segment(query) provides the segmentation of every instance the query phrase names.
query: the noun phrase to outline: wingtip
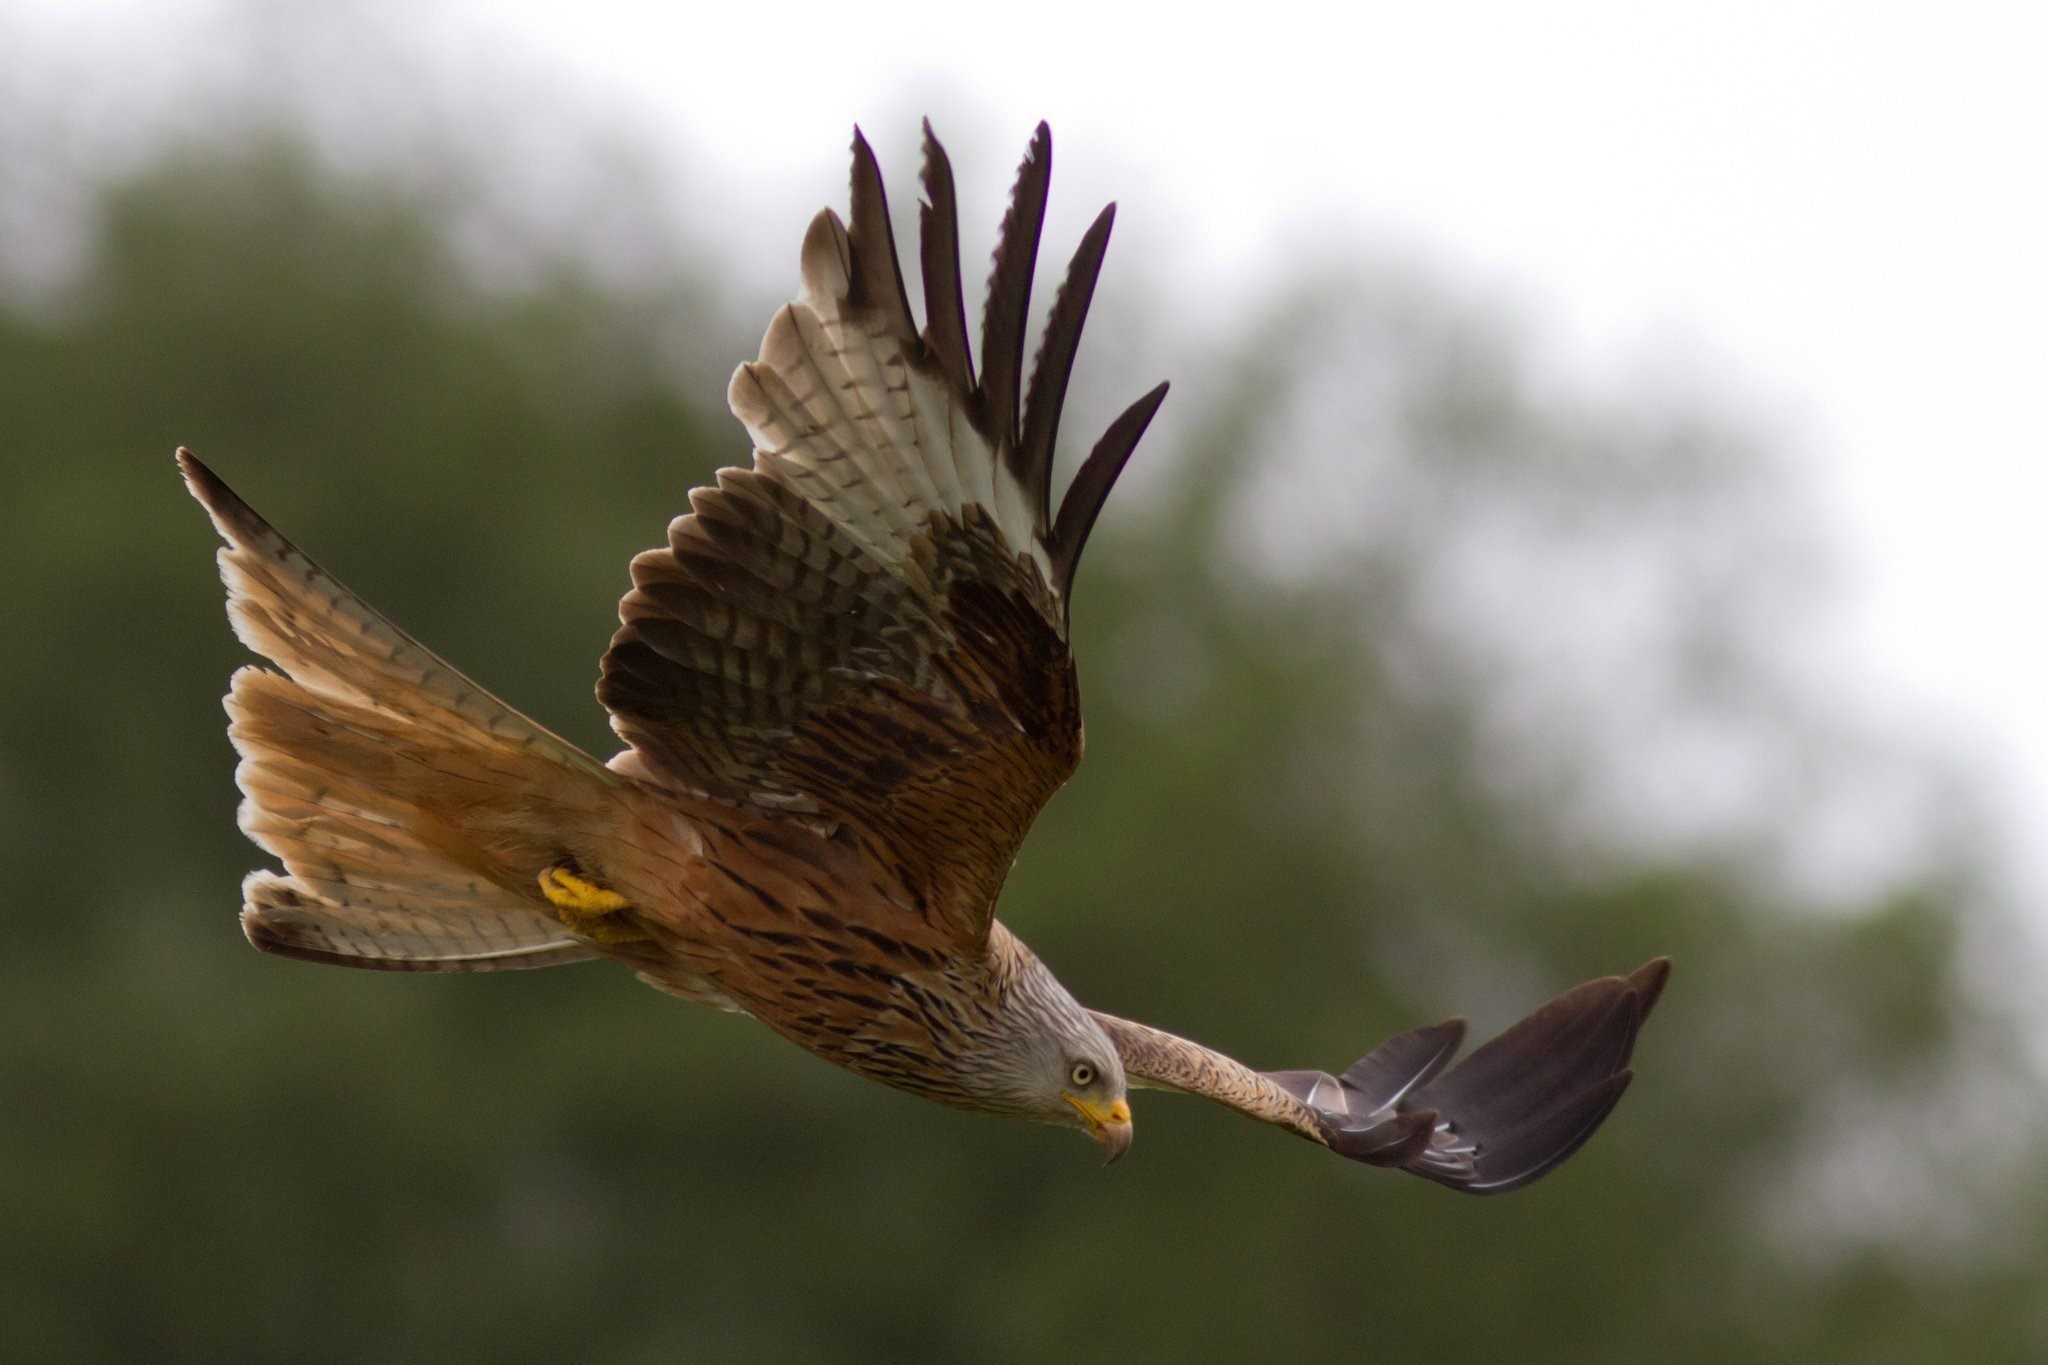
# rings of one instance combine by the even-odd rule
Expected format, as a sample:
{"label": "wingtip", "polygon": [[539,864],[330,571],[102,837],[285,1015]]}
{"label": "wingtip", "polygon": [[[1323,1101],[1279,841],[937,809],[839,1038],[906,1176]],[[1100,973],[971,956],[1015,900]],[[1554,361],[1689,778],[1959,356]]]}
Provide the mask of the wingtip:
{"label": "wingtip", "polygon": [[915,348],[918,330],[910,309],[881,172],[877,158],[858,124],[854,127],[849,182],[850,223],[845,226],[850,257],[848,303],[856,309],[880,308],[890,329],[904,345]]}
{"label": "wingtip", "polygon": [[957,202],[949,160],[927,117],[923,122],[923,155],[919,178],[924,192],[919,211],[919,260],[924,285],[925,341],[954,389],[971,399],[977,392],[973,351],[969,341],[964,291],[960,275]]}
{"label": "wingtip", "polygon": [[1112,424],[1112,431],[1120,424],[1137,427],[1137,432],[1130,438],[1133,445],[1140,439],[1170,390],[1171,382],[1163,380],[1130,405]]}
{"label": "wingtip", "polygon": [[950,176],[950,160],[941,141],[937,136],[929,116],[921,119],[921,152],[922,156],[921,177],[929,191],[932,175],[936,172]]}
{"label": "wingtip", "polygon": [[175,451],[174,460],[186,484],[196,492],[200,485],[218,485],[220,481],[204,463],[187,447],[181,445]]}
{"label": "wingtip", "polygon": [[1028,338],[1030,302],[1047,209],[1052,162],[1049,129],[1042,121],[1034,132],[1016,173],[991,262],[982,326],[980,406],[986,434],[1010,450],[1012,465],[1028,486],[1037,480],[1021,451],[1021,428],[1023,364]]}
{"label": "wingtip", "polygon": [[225,482],[187,448],[182,446],[177,449],[175,459],[188,491],[202,506],[223,538],[237,544],[255,531],[261,523],[252,510]]}
{"label": "wingtip", "polygon": [[1074,577],[1082,552],[1098,516],[1126,462],[1145,433],[1170,388],[1170,381],[1163,381],[1124,410],[1097,441],[1063,497],[1054,522],[1052,544],[1058,592],[1070,601]]}
{"label": "wingtip", "polygon": [[1033,365],[1022,416],[1021,464],[1026,473],[1025,486],[1033,491],[1049,533],[1055,510],[1051,502],[1051,479],[1061,415],[1085,322],[1114,223],[1115,207],[1113,202],[1100,211],[1081,238],[1055,296]]}
{"label": "wingtip", "polygon": [[1660,955],[1629,974],[1624,978],[1639,997],[1639,1019],[1645,1022],[1660,999],[1673,967],[1671,957]]}
{"label": "wingtip", "polygon": [[[1608,1119],[1634,1081],[1629,1059],[1642,1024],[1662,993],[1671,965],[1661,956],[1630,973],[1591,980],[1553,999],[1434,1079],[1407,1091],[1397,1106],[1404,1111],[1426,1107],[1440,1112],[1462,1148],[1431,1148],[1404,1169],[1473,1195],[1503,1193],[1533,1182],[1575,1154]],[[1432,1030],[1420,1030],[1403,1038],[1421,1038]]]}

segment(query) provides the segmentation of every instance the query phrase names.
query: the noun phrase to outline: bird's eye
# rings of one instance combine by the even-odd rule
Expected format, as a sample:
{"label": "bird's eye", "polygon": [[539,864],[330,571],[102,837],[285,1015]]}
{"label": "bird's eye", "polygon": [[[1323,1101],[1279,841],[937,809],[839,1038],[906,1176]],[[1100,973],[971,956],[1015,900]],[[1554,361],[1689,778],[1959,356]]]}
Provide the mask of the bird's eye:
{"label": "bird's eye", "polygon": [[1070,1071],[1070,1081],[1077,1088],[1085,1088],[1093,1084],[1097,1075],[1095,1068],[1087,1062],[1082,1061],[1074,1063]]}

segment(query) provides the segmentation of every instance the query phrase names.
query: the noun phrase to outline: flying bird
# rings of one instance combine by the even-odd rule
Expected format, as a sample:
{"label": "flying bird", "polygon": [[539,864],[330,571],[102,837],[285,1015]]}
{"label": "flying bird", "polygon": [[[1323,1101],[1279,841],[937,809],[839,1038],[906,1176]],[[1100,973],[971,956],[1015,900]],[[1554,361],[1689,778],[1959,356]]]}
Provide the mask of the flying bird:
{"label": "flying bird", "polygon": [[240,925],[258,949],[320,963],[403,971],[491,971],[610,958],[675,997],[748,1014],[791,1042],[865,1077],[964,1109],[1067,1125],[1092,1134],[1115,1160],[1132,1142],[1131,1088],[1201,1095],[1348,1157],[1481,1194],[1525,1185],[1563,1161],[1601,1124],[1630,1083],[1629,1054],[1669,970],[1666,960],[1576,987],[1453,1065],[1465,1028],[1457,1020],[1394,1037],[1342,1072],[1255,1069],[1172,1033],[1083,1006],[993,911],[1034,816],[1077,767],[1084,739],[1068,612],[1080,555],[1111,488],[1167,392],[1161,383],[1111,422],[1055,505],[1051,477],[1061,410],[1115,213],[1110,205],[1081,236],[1026,376],[1027,317],[1049,183],[1051,136],[1041,123],[1023,160],[993,258],[978,347],[969,345],[952,168],[926,124],[917,252],[924,317],[912,313],[875,155],[855,131],[849,219],[821,211],[802,240],[799,293],[769,323],[757,360],[738,366],[727,399],[754,444],[750,467],[722,469],[668,528],[666,543],[636,557],[596,692],[626,748],[606,763],[561,739],[464,676],[314,564],[186,450],[177,459],[227,546],[218,555],[236,634],[276,668],[240,668],[226,697],[246,834],[283,865],[245,879]]}

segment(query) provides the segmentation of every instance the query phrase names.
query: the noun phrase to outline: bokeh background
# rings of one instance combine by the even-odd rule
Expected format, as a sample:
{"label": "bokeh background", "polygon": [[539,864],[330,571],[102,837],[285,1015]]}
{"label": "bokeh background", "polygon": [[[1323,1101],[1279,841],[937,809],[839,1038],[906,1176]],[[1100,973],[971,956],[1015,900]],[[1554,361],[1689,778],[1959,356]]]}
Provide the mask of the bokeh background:
{"label": "bokeh background", "polygon": [[[1023,135],[976,104],[971,44],[951,70],[905,70],[902,98],[814,129],[818,161],[792,176],[651,145],[580,82],[463,10],[230,6],[151,62],[112,24],[64,28],[38,7],[0,14],[0,887],[0,1357],[12,1360],[904,1360],[2031,1361],[2048,1357],[2048,1168],[2038,910],[2025,904],[2000,783],[1837,653],[1842,572],[1827,537],[1831,492],[1748,391],[1654,364],[1569,380],[1497,284],[1360,228],[1330,226],[1245,279],[1170,269],[1172,223],[1119,227],[1068,424],[1077,433],[1165,374],[1175,394],[1098,532],[1075,605],[1091,758],[1038,822],[1002,911],[1085,1000],[1202,1038],[1260,1065],[1340,1066],[1388,1033],[1463,1011],[1493,1029],[1569,984],[1670,952],[1678,975],[1638,1053],[1638,1086],[1592,1146],[1540,1186],[1489,1201],[1351,1166],[1198,1102],[1141,1095],[1134,1153],[1108,1172],[1069,1134],[973,1119],[883,1091],[804,1057],[743,1020],[680,1006],[601,966],[467,980],[337,972],[257,957],[235,931],[236,882],[258,857],[238,831],[218,696],[242,656],[224,624],[209,528],[174,479],[170,449],[188,443],[340,577],[502,695],[590,749],[611,751],[590,688],[631,554],[654,543],[690,486],[745,455],[722,385],[788,287],[808,211],[842,199],[845,122],[866,121],[905,217],[920,107],[936,106],[984,244]],[[1259,125],[1260,67],[1221,111]],[[677,51],[676,80],[729,57]]]}

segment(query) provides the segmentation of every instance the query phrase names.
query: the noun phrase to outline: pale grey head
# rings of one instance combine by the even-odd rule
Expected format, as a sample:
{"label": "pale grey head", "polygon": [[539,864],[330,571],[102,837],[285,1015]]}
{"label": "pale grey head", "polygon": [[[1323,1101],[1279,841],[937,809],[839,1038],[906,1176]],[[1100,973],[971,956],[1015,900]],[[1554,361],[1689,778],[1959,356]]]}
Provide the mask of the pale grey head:
{"label": "pale grey head", "polygon": [[976,1053],[968,1070],[973,1078],[972,1108],[1082,1129],[1101,1143],[1113,1162],[1127,1150],[1133,1137],[1125,1070],[1116,1047],[1094,1015],[1078,1003],[1034,953],[1006,933],[992,947],[991,960],[996,968],[985,1027],[972,1030]]}

